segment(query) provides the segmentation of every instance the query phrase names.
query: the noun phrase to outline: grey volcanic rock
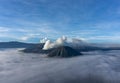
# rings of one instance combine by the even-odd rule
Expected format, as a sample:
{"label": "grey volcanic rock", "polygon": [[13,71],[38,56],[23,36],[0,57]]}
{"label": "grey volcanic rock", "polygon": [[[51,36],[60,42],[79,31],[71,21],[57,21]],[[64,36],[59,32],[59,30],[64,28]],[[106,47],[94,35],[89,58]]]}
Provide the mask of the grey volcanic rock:
{"label": "grey volcanic rock", "polygon": [[75,56],[82,55],[81,53],[70,47],[66,46],[61,46],[51,51],[48,55],[50,57],[71,57]]}

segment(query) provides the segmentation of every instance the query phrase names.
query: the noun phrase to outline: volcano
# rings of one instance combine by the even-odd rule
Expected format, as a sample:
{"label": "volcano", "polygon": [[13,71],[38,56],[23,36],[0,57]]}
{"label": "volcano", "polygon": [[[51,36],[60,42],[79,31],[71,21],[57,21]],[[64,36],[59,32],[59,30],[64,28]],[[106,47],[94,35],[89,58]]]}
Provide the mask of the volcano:
{"label": "volcano", "polygon": [[81,53],[72,48],[68,46],[62,46],[58,47],[50,52],[48,55],[48,57],[70,57],[82,55]]}
{"label": "volcano", "polygon": [[44,43],[40,43],[42,44],[39,44],[26,48],[23,50],[21,50],[22,52],[27,53],[38,53],[47,54],[52,51],[50,50],[52,49],[48,50],[42,50],[42,49],[44,45]]}

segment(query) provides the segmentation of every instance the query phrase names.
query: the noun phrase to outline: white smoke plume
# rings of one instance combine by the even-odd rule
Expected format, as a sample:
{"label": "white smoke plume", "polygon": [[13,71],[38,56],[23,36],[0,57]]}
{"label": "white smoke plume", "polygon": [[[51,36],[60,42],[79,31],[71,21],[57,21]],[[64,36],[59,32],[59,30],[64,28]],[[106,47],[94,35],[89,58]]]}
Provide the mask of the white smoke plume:
{"label": "white smoke plume", "polygon": [[42,39],[41,38],[40,43],[44,43],[49,39],[45,37],[45,38]]}
{"label": "white smoke plume", "polygon": [[68,46],[79,45],[85,43],[85,41],[80,39],[74,39],[76,38],[72,39],[69,38],[69,40],[67,37],[63,36],[62,37],[57,39],[55,42],[51,42],[50,40],[47,40],[43,48],[43,50],[47,50],[53,48],[55,48],[61,46]]}
{"label": "white smoke plume", "polygon": [[63,36],[63,37],[59,38],[54,42],[49,41],[51,40],[47,40],[43,48],[43,50],[47,50],[53,48],[60,46],[62,46],[66,44],[67,42],[67,37]]}

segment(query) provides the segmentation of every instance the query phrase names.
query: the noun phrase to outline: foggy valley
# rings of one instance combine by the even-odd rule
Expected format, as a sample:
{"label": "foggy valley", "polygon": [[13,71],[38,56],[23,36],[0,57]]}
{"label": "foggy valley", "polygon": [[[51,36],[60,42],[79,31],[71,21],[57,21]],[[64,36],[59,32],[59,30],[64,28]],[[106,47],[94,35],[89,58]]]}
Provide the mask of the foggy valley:
{"label": "foggy valley", "polygon": [[72,82],[77,83],[118,83],[120,82],[119,77],[120,79],[120,55],[119,57],[120,51],[118,50],[114,50],[103,52],[105,51],[99,51],[83,52],[84,56],[80,56],[69,58],[49,58],[45,55],[47,54],[35,54],[31,53],[31,54],[22,53],[18,50],[22,50],[20,49],[5,49],[0,51],[0,82],[3,83],[74,83]]}

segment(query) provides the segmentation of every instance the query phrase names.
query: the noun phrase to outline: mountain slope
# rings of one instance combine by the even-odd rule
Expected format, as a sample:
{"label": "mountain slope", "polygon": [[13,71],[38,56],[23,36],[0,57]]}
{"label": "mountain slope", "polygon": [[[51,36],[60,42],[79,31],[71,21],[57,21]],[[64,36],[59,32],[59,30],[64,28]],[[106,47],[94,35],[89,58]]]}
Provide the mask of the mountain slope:
{"label": "mountain slope", "polygon": [[22,52],[29,53],[48,53],[53,49],[49,50],[44,50],[42,49],[44,45],[44,43],[40,43],[40,44],[35,45],[31,47],[26,48],[23,50],[22,51]]}
{"label": "mountain slope", "polygon": [[83,55],[74,49],[70,47],[66,46],[61,46],[57,48],[52,51],[47,55],[50,57],[71,57],[80,55]]}

